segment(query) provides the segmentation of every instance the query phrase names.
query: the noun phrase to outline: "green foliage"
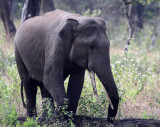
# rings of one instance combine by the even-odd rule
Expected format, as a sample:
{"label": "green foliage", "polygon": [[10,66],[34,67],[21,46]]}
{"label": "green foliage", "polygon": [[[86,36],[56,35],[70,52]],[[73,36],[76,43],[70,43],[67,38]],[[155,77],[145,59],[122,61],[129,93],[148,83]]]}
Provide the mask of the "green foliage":
{"label": "green foliage", "polygon": [[150,113],[147,113],[145,110],[142,115],[143,117],[143,119],[156,119],[158,118],[154,116]]}
{"label": "green foliage", "polygon": [[[5,39],[4,35],[2,35],[0,41],[0,45],[1,45],[5,43]],[[0,52],[2,52],[1,50]]]}
{"label": "green foliage", "polygon": [[54,113],[52,105],[53,106],[52,102],[51,104],[51,100],[47,98],[43,99],[42,102],[43,104],[42,113],[46,111],[47,111],[47,118],[45,119],[49,119],[53,117],[53,111]]}
{"label": "green foliage", "polygon": [[86,16],[94,17],[99,16],[100,16],[101,12],[101,10],[100,9],[91,11],[92,10],[88,9],[81,15]]}
{"label": "green foliage", "polygon": [[0,63],[0,67],[1,73],[5,71],[5,66],[4,57],[4,53],[0,47],[0,59],[1,59]]}
{"label": "green foliage", "polygon": [[19,79],[16,66],[14,60],[14,55],[10,52],[5,53],[0,47],[0,104],[1,102],[0,109],[0,119],[2,119],[2,124],[8,126],[15,126],[17,123],[17,118],[16,105],[15,103],[17,99],[14,97],[17,96],[19,93],[19,87],[16,87],[20,84],[17,85],[17,82],[18,84],[20,80]]}
{"label": "green foliage", "polygon": [[[144,87],[147,82],[152,82],[153,79],[157,78],[157,76],[153,75],[153,71],[148,65],[147,61],[147,57],[144,51],[135,51],[133,52],[129,52],[129,53],[124,55],[124,56],[120,61],[116,61],[115,64],[112,64],[112,69],[114,77],[116,77],[115,79],[118,86],[119,86],[121,95],[123,95],[123,99],[125,99],[124,95],[127,98],[133,98],[142,91],[143,91]],[[136,57],[135,59],[135,56],[139,56],[140,54],[141,56],[140,58]],[[131,48],[129,49],[132,51],[135,49]]]}
{"label": "green foliage", "polygon": [[78,114],[90,116],[95,117],[106,117],[107,115],[108,110],[106,106],[108,105],[108,101],[107,101],[105,92],[103,87],[102,86],[102,85],[98,78],[96,77],[98,90],[100,99],[100,101],[102,102],[98,103],[93,94],[92,86],[90,82],[89,75],[90,74],[86,73],[87,77],[86,75],[85,80],[83,91],[79,102],[78,112],[77,110]]}
{"label": "green foliage", "polygon": [[[58,111],[61,112],[60,116],[57,116],[58,118],[55,123],[54,126],[59,127],[64,126],[65,127],[72,126],[70,127],[75,127],[75,126],[73,122],[74,118],[73,120],[73,112],[71,112],[67,111],[68,107],[68,99],[65,99],[64,101],[64,105],[59,107],[58,106]],[[63,115],[64,116],[68,118],[68,120],[63,119]],[[59,121],[59,117],[61,117],[61,121]]]}
{"label": "green foliage", "polygon": [[23,123],[23,127],[40,127],[40,125],[38,125],[38,119],[34,120],[34,118],[28,118],[26,119],[28,120]]}
{"label": "green foliage", "polygon": [[124,0],[127,2],[138,2],[142,4],[150,4],[152,2],[157,2],[159,0]]}
{"label": "green foliage", "polygon": [[137,0],[141,3],[144,4],[148,4],[152,1],[154,0]]}
{"label": "green foliage", "polygon": [[1,121],[3,125],[13,126],[16,125],[17,121],[17,115],[18,115],[16,111],[15,105],[11,103],[11,101],[9,97],[7,96],[6,98],[2,98],[4,99],[3,103],[1,103],[0,108],[1,113],[0,114],[1,115],[0,118],[3,120]]}
{"label": "green foliage", "polygon": [[0,71],[1,69],[0,74],[1,74],[6,72],[6,68],[7,68],[12,65],[15,64],[14,59],[14,55],[8,52],[9,53],[4,53],[4,52],[0,46]]}

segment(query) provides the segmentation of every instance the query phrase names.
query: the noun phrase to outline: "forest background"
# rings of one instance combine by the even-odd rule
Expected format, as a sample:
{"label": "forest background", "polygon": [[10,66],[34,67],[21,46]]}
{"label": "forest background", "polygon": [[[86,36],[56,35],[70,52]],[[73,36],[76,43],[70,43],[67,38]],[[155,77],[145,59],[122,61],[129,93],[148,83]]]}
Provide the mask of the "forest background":
{"label": "forest background", "polygon": [[[111,63],[113,75],[119,91],[120,101],[119,110],[116,119],[130,118],[153,119],[160,119],[160,0],[83,0],[42,0],[42,3],[40,7],[40,14],[42,14],[55,9],[60,9],[71,12],[80,14],[86,16],[97,16],[105,19],[107,27],[106,33],[110,41],[111,46],[110,49]],[[17,116],[25,116],[25,110],[22,105],[20,94],[20,79],[17,70],[14,54],[14,36],[20,24],[22,10],[25,0],[0,0],[0,66],[0,114],[1,124],[8,126],[17,125],[18,127]],[[108,103],[105,92],[100,81],[96,77],[98,95],[99,93],[100,103],[98,103],[94,96],[91,84],[89,79],[88,72],[86,72],[85,82],[82,94],[79,103],[77,114],[81,115],[85,115],[93,117],[100,117],[107,118],[107,107]],[[40,116],[41,113],[41,101],[40,92],[38,92],[37,108]],[[30,121],[23,124],[25,126],[38,124],[29,119],[27,120]],[[67,88],[67,79],[65,82]]]}

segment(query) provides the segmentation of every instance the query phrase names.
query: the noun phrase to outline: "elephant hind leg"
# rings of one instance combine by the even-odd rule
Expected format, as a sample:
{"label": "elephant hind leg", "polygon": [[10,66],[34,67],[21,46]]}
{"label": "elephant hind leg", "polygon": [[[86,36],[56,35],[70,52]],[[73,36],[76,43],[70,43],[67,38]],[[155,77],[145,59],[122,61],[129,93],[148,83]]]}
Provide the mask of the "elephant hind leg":
{"label": "elephant hind leg", "polygon": [[36,115],[36,100],[37,86],[34,80],[30,78],[30,77],[23,61],[16,47],[16,44],[15,47],[15,55],[18,71],[21,79],[22,87],[24,87],[26,98],[27,104],[26,102],[27,115],[30,117],[32,117]]}
{"label": "elephant hind leg", "polygon": [[40,86],[40,87],[42,99],[42,112],[43,110],[42,115],[42,119],[45,119],[52,116],[55,108],[54,105],[54,101],[52,97],[48,91],[46,89],[43,84]]}
{"label": "elephant hind leg", "polygon": [[27,115],[30,117],[37,116],[36,107],[36,99],[37,89],[37,85],[35,81],[35,80],[32,79],[28,77],[28,81],[27,79],[24,85],[25,92],[27,104]]}

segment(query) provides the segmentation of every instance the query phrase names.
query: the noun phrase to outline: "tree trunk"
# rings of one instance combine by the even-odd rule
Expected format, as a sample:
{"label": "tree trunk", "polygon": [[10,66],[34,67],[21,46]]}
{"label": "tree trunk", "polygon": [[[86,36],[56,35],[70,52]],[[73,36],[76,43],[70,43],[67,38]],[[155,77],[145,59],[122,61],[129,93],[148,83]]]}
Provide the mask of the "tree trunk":
{"label": "tree trunk", "polygon": [[1,18],[3,22],[6,32],[6,35],[8,39],[14,36],[16,31],[16,29],[14,25],[13,20],[14,19],[10,18],[10,10],[7,0],[0,0],[0,12]]}
{"label": "tree trunk", "polygon": [[127,2],[127,0],[121,0],[123,1],[124,11],[126,17],[128,22],[129,35],[127,41],[127,43],[124,50],[126,52],[128,51],[128,47],[130,44],[131,39],[132,39],[134,34],[136,30],[136,28],[141,29],[143,28],[143,16],[144,6],[138,2],[134,0],[130,1],[132,2]]}
{"label": "tree trunk", "polygon": [[25,3],[22,11],[21,22],[22,23],[26,20],[32,17],[40,15],[39,14],[41,2],[41,0],[26,0],[26,2]]}
{"label": "tree trunk", "polygon": [[137,28],[142,29],[143,29],[143,19],[144,15],[143,17],[144,11],[144,5],[140,4],[142,3],[137,3],[136,9],[137,11],[137,19],[136,24]]}
{"label": "tree trunk", "polygon": [[10,13],[10,20],[13,20],[14,18],[14,0],[8,0],[9,7]]}
{"label": "tree trunk", "polygon": [[41,10],[43,14],[47,12],[52,11],[55,9],[54,5],[53,0],[42,0],[41,6]]}
{"label": "tree trunk", "polygon": [[124,12],[126,16],[128,23],[129,35],[127,41],[127,43],[124,50],[126,53],[128,51],[128,47],[130,44],[130,42],[133,36],[134,30],[134,24],[132,12],[133,12],[132,9],[132,4],[128,5],[126,1],[127,0],[123,0],[124,10]]}
{"label": "tree trunk", "polygon": [[153,29],[151,37],[151,43],[150,50],[152,50],[155,45],[155,44],[157,40],[158,34],[159,36],[158,29],[158,24],[159,20],[157,19],[156,18],[153,24]]}

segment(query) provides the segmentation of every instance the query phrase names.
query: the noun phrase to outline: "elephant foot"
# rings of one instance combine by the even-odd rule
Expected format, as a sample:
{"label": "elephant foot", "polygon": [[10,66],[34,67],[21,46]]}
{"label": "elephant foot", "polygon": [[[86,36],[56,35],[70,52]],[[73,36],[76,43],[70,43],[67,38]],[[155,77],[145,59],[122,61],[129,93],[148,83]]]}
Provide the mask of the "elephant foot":
{"label": "elephant foot", "polygon": [[17,120],[23,122],[25,122],[27,119],[27,117],[18,117]]}
{"label": "elephant foot", "polygon": [[108,117],[107,119],[107,123],[108,122],[112,124],[114,123],[115,119],[114,117]]}

